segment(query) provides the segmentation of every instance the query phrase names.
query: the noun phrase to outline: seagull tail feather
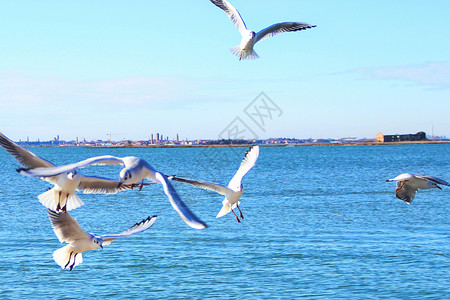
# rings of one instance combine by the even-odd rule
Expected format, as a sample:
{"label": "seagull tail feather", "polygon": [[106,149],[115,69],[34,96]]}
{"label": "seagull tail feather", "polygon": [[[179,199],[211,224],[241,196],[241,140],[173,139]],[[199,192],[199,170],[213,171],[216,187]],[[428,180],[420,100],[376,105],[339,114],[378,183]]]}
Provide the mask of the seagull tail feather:
{"label": "seagull tail feather", "polygon": [[38,198],[41,204],[50,209],[57,212],[58,202],[61,210],[65,205],[67,211],[73,210],[85,204],[83,202],[76,193],[70,194],[68,198],[63,194],[59,195],[59,191],[58,191],[53,188],[39,195]]}
{"label": "seagull tail feather", "polygon": [[249,51],[242,50],[240,46],[237,46],[230,49],[230,50],[234,55],[238,56],[240,60],[247,59],[251,60],[252,59],[258,59],[259,57],[257,53],[252,49],[253,50]]}
{"label": "seagull tail feather", "polygon": [[54,251],[53,253],[53,257],[56,263],[63,269],[70,269],[75,267],[81,263],[83,262],[82,254],[80,253],[76,254],[71,246],[72,245],[68,245],[66,246],[61,248]]}
{"label": "seagull tail feather", "polygon": [[84,205],[84,203],[79,197],[76,193],[72,193],[69,197],[66,204],[67,211],[69,211],[77,208],[83,205]]}
{"label": "seagull tail feather", "polygon": [[222,208],[217,215],[216,218],[219,218],[229,213],[230,211],[231,213],[231,206],[227,203],[228,204],[224,204]]}

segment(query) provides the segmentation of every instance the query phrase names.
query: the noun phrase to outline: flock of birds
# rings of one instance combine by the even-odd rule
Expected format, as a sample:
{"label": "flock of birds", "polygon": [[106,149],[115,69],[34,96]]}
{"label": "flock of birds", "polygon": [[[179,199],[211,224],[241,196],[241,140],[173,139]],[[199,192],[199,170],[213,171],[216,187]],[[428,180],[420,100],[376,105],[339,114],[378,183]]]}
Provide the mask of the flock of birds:
{"label": "flock of birds", "polygon": [[[38,196],[40,203],[45,206],[54,231],[60,242],[65,242],[69,244],[53,252],[53,258],[62,268],[71,270],[83,261],[82,253],[86,251],[101,248],[119,237],[126,237],[146,230],[151,227],[157,217],[149,217],[119,234],[99,235],[85,232],[68,212],[79,207],[85,205],[76,193],[77,189],[86,193],[111,194],[136,188],[142,189],[143,185],[149,185],[143,181],[147,179],[153,183],[161,184],[172,206],[186,224],[195,229],[207,228],[207,225],[194,214],[181,199],[169,180],[182,182],[208,190],[214,191],[225,196],[222,208],[216,218],[221,217],[231,212],[235,215],[236,219],[240,222],[238,215],[234,212],[235,207],[239,210],[240,218],[243,219],[243,214],[239,207],[239,199],[243,192],[242,179],[250,170],[254,166],[259,155],[259,146],[250,147],[245,156],[238,170],[227,186],[215,183],[172,176],[168,176],[156,170],[144,160],[137,157],[128,156],[123,158],[107,155],[94,157],[78,162],[62,166],[56,166],[50,162],[21,147],[0,133],[0,144],[7,152],[13,156],[22,167],[17,169],[20,174],[32,177],[38,177],[54,185],[52,188]],[[119,174],[119,180],[110,179],[93,176],[84,176],[77,170],[94,165],[120,165],[124,167]]]}
{"label": "flock of birds", "polygon": [[[218,218],[232,212],[239,223],[244,217],[239,207],[239,199],[243,192],[242,179],[250,170],[254,166],[259,155],[259,146],[252,146],[247,152],[238,170],[227,186],[215,183],[166,175],[156,170],[143,159],[136,157],[118,157],[107,155],[94,157],[78,162],[62,166],[57,166],[46,160],[21,147],[0,133],[0,145],[19,162],[22,168],[16,170],[21,174],[32,177],[38,177],[54,185],[52,188],[38,196],[39,201],[45,206],[55,234],[61,243],[65,242],[69,244],[54,251],[53,258],[62,268],[71,270],[83,261],[82,253],[86,251],[101,248],[120,237],[127,237],[145,231],[153,225],[157,217],[153,216],[145,219],[119,234],[99,235],[88,233],[81,228],[78,223],[68,212],[85,204],[75,192],[111,194],[137,188],[141,189],[145,185],[144,178],[161,185],[172,206],[186,224],[195,229],[207,228],[207,225],[194,214],[181,199],[170,182],[171,180],[189,184],[207,190],[213,191],[225,196],[222,208],[216,216]],[[241,45],[232,48],[231,52],[239,57],[239,60],[260,58],[253,48],[256,43],[283,32],[292,32],[317,27],[313,24],[297,22],[285,22],[272,25],[256,33],[248,29],[238,11],[227,0],[209,0],[225,12],[242,35]],[[435,177],[406,173],[386,181],[397,181],[396,196],[407,203],[411,203],[418,189],[442,188],[437,184],[450,186],[447,182]],[[124,168],[119,172],[119,181],[100,177],[82,175],[78,170],[94,165],[120,165]],[[239,217],[235,212],[236,207],[239,212]]]}
{"label": "flock of birds", "polygon": [[[71,270],[83,261],[82,253],[86,251],[101,248],[120,237],[127,237],[144,231],[151,227],[156,220],[156,216],[149,217],[119,234],[99,235],[88,233],[81,228],[78,223],[68,212],[79,207],[85,205],[76,193],[77,190],[86,193],[111,194],[136,188],[140,190],[146,184],[143,179],[147,179],[154,183],[161,184],[172,206],[186,224],[195,229],[207,228],[206,224],[193,213],[180,198],[170,182],[171,180],[189,184],[202,189],[213,191],[225,196],[222,207],[216,217],[218,218],[232,212],[239,223],[244,217],[239,207],[240,203],[239,199],[243,193],[242,179],[254,166],[259,156],[259,146],[253,146],[247,151],[239,168],[227,186],[211,182],[184,178],[176,176],[168,176],[156,170],[143,159],[131,156],[122,158],[108,155],[94,157],[78,162],[61,166],[56,166],[48,161],[21,147],[0,133],[0,144],[7,152],[13,156],[22,167],[16,170],[21,174],[26,176],[42,178],[55,186],[38,196],[40,203],[45,206],[55,234],[61,243],[65,242],[69,244],[54,251],[53,258],[62,268]],[[410,173],[406,173],[385,181],[397,181],[396,196],[407,203],[411,203],[419,189],[441,188],[438,184],[450,186],[447,182],[436,177]],[[94,165],[120,165],[124,168],[119,172],[119,181],[100,177],[82,175],[78,170]],[[239,217],[235,211],[236,207],[239,212]]]}

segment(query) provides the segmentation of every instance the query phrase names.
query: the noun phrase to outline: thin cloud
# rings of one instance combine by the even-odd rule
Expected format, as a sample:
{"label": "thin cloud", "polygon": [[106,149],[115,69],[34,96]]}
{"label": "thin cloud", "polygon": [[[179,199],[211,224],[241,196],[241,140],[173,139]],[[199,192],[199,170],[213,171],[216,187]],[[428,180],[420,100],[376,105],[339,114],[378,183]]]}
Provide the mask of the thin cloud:
{"label": "thin cloud", "polygon": [[14,72],[0,72],[0,106],[4,112],[37,105],[41,108],[64,107],[101,104],[107,103],[112,106],[131,105],[143,105],[161,109],[167,106],[182,106],[184,101],[192,96],[196,90],[201,89],[203,84],[201,81],[189,80],[177,77],[134,77],[83,81],[64,78],[36,76]]}
{"label": "thin cloud", "polygon": [[409,82],[414,84],[436,88],[445,89],[450,88],[450,62],[430,62],[425,64],[413,65],[409,65],[389,67],[369,68],[362,68],[349,71],[352,73],[360,73],[365,79],[376,80],[388,80]]}

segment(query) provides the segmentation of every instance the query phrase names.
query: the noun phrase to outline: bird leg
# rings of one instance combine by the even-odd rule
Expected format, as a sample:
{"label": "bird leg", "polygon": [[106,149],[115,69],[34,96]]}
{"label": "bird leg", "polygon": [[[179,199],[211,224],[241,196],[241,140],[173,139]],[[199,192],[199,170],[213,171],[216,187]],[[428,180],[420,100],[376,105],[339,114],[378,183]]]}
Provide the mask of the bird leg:
{"label": "bird leg", "polygon": [[66,269],[70,262],[73,252],[71,252],[69,256],[69,259],[67,263],[64,267],[64,269]]}
{"label": "bird leg", "polygon": [[67,193],[66,202],[64,206],[62,207],[62,211],[65,212],[67,212],[67,203],[69,199],[69,193]]}
{"label": "bird leg", "polygon": [[59,194],[58,203],[56,209],[57,212],[61,210],[60,202],[62,190],[61,192],[60,190]]}
{"label": "bird leg", "polygon": [[404,180],[403,182],[402,180],[395,191],[396,192],[401,189],[402,189],[406,182],[407,181],[409,180]]}
{"label": "bird leg", "polygon": [[139,186],[139,191],[141,191],[143,187],[144,183],[144,178]]}
{"label": "bird leg", "polygon": [[241,219],[244,219],[244,217],[241,210],[240,209],[237,203],[236,206],[238,209],[239,210]]}
{"label": "bird leg", "polygon": [[236,214],[233,210],[232,208],[231,210],[235,216],[239,224],[241,222]]}
{"label": "bird leg", "polygon": [[72,270],[75,265],[75,263],[76,257],[78,253],[77,252],[74,256],[73,263],[70,267],[70,272]]}

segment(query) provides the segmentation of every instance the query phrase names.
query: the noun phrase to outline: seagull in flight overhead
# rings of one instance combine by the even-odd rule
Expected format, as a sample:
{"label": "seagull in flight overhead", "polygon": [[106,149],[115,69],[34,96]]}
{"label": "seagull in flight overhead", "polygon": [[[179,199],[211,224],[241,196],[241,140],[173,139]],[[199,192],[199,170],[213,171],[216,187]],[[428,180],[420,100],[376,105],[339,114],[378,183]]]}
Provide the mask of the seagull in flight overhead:
{"label": "seagull in flight overhead", "polygon": [[214,4],[225,12],[242,35],[242,39],[240,45],[229,49],[232,53],[239,57],[239,60],[246,59],[255,59],[259,58],[258,54],[253,49],[255,44],[265,39],[276,35],[280,33],[298,31],[316,27],[314,24],[295,22],[286,22],[274,24],[256,33],[254,31],[248,30],[239,12],[226,0],[209,0]]}
{"label": "seagull in flight overhead", "polygon": [[65,242],[69,244],[53,252],[53,257],[57,264],[61,266],[62,268],[71,270],[78,265],[83,262],[82,253],[91,250],[101,248],[106,245],[108,245],[117,238],[122,237],[127,237],[146,230],[153,225],[156,220],[156,216],[150,217],[134,225],[120,234],[103,235],[99,236],[92,233],[87,233],[81,228],[76,220],[68,212],[56,212],[48,209],[47,212],[52,225],[53,230],[61,243]]}
{"label": "seagull in flight overhead", "polygon": [[182,182],[207,190],[214,191],[226,197],[223,201],[223,206],[216,217],[218,218],[223,216],[231,211],[235,216],[238,222],[240,222],[239,218],[233,210],[235,207],[239,210],[241,219],[244,219],[242,212],[239,207],[240,202],[238,201],[243,193],[243,189],[242,180],[243,178],[255,164],[259,154],[259,146],[255,146],[249,148],[238,170],[227,186],[216,183],[183,178],[175,176],[169,176],[168,178],[172,180]]}
{"label": "seagull in flight overhead", "polygon": [[84,168],[93,165],[122,165],[123,167],[119,174],[120,180],[117,186],[118,189],[124,185],[134,185],[142,181],[146,178],[153,182],[162,184],[165,194],[167,195],[172,206],[186,223],[193,228],[198,229],[207,228],[207,225],[196,216],[186,205],[181,199],[165,175],[157,171],[148,163],[144,160],[137,157],[131,156],[121,158],[109,155],[104,155],[90,158],[79,162],[62,166],[50,168],[43,168],[39,167],[30,169],[24,169],[20,171],[21,174],[34,177],[42,177],[55,176],[59,174],[64,174],[69,172],[73,172],[80,168]]}
{"label": "seagull in flight overhead", "polygon": [[397,181],[397,187],[395,191],[396,197],[404,201],[409,204],[412,202],[418,189],[428,189],[435,188],[442,189],[438,184],[450,186],[449,183],[441,179],[431,176],[424,175],[411,173],[404,173],[392,179],[385,180],[386,182]]}
{"label": "seagull in flight overhead", "polygon": [[[85,176],[75,171],[69,171],[52,176],[41,176],[42,179],[47,181],[54,185],[54,187],[43,193],[38,196],[39,201],[46,207],[55,211],[69,211],[77,208],[85,204],[74,191],[80,190],[86,193],[95,193],[114,194],[120,191],[131,189],[133,186],[127,184],[121,186],[119,181],[97,177],[89,176]],[[16,144],[1,133],[0,134],[0,145],[19,162],[21,166],[27,169],[32,168],[53,168],[55,165]],[[24,169],[18,169],[19,173]]]}

